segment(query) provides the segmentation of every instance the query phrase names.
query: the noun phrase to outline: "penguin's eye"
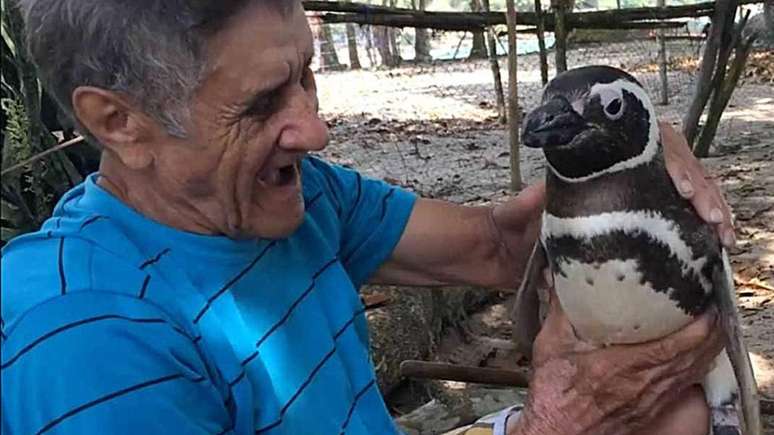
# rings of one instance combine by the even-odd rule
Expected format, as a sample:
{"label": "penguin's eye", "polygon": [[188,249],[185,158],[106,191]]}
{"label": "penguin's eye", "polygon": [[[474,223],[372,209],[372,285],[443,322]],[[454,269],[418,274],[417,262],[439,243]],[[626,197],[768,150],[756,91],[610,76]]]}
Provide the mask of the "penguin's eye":
{"label": "penguin's eye", "polygon": [[606,116],[611,120],[617,120],[622,116],[623,112],[623,103],[621,98],[615,98],[610,101],[605,105],[604,110]]}

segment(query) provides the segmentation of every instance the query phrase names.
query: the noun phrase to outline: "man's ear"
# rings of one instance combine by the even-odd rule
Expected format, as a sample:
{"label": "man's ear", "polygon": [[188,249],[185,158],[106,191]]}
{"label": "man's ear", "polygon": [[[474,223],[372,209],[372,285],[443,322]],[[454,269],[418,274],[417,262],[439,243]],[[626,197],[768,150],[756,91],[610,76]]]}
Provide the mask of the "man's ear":
{"label": "man's ear", "polygon": [[153,137],[157,135],[160,126],[134,107],[125,97],[118,93],[91,86],[79,86],[72,93],[72,103],[76,119],[104,146],[121,160],[123,164],[132,169],[139,170],[146,168],[153,162],[153,153],[151,147]]}

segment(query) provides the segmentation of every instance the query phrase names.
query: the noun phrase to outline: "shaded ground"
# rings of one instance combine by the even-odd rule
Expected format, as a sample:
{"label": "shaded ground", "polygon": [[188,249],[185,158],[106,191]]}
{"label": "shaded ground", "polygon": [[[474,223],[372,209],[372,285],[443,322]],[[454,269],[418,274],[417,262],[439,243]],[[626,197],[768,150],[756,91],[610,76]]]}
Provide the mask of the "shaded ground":
{"label": "shaded ground", "polygon": [[[345,72],[318,75],[321,110],[331,127],[331,144],[325,152],[328,158],[357,168],[368,174],[417,191],[424,196],[442,198],[461,203],[485,203],[501,200],[508,195],[509,155],[506,131],[497,123],[488,62],[473,62],[402,68],[397,70],[376,72]],[[764,395],[774,398],[774,89],[769,78],[761,80],[751,76],[736,92],[720,126],[713,155],[704,162],[722,187],[735,213],[739,246],[732,254],[746,336],[754,357],[756,375]],[[492,350],[475,342],[478,335],[508,339],[509,325],[503,304],[489,307],[466,323],[467,335],[452,330],[438,343],[429,344],[435,353],[430,359],[460,360],[480,358],[477,364],[494,366],[513,365],[505,351]],[[649,49],[641,44],[621,44],[570,51],[569,64],[606,63],[642,71],[636,75],[655,97],[658,86],[646,62],[631,55]],[[677,123],[687,108],[694,78],[688,69],[669,73],[670,105],[657,107],[663,118]],[[541,86],[534,56],[520,57],[520,105],[527,111],[537,103]],[[522,147],[520,154],[522,177],[528,184],[542,178],[544,168],[542,154]],[[401,332],[392,325],[388,333],[411,335],[411,329]],[[697,47],[686,46],[681,53],[693,53]],[[375,330],[376,337],[388,332]]]}

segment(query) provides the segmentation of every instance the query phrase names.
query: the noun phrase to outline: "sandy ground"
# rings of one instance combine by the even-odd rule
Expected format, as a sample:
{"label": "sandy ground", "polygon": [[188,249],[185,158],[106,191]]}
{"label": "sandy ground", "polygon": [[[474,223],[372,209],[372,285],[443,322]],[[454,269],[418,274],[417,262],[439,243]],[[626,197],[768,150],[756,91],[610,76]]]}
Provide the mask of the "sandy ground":
{"label": "sandy ground", "polygon": [[[331,144],[323,153],[330,159],[357,168],[365,173],[412,189],[427,197],[442,198],[461,203],[484,203],[501,200],[508,195],[510,157],[505,129],[496,121],[491,72],[488,63],[479,61],[402,68],[388,71],[364,71],[321,74],[317,75],[321,112],[331,127]],[[739,246],[732,253],[745,332],[753,356],[757,378],[764,395],[774,400],[774,162],[774,85],[747,81],[736,92],[720,126],[712,156],[704,161],[722,187],[735,213]],[[605,63],[638,71],[653,50],[645,42],[588,47],[570,52],[569,66],[593,63]],[[677,124],[688,105],[694,84],[692,75],[685,72],[669,72],[670,105],[656,107],[662,117]],[[535,56],[520,57],[519,86],[520,106],[527,111],[537,104],[541,87]],[[542,154],[522,147],[520,154],[522,179],[528,184],[543,177],[544,166]],[[658,94],[658,84],[654,73],[636,73],[653,97]],[[695,51],[695,46],[683,46],[683,54]]]}

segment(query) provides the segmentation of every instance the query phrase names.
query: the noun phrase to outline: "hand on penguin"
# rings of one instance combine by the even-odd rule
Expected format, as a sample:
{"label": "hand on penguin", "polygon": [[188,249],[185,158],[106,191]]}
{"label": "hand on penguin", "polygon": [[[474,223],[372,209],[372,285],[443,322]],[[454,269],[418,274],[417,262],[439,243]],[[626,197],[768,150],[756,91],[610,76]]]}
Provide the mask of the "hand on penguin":
{"label": "hand on penguin", "polygon": [[617,345],[601,348],[594,348],[576,338],[575,332],[552,291],[549,315],[535,343],[533,358],[534,369],[528,402],[519,419],[514,421],[508,432],[512,435],[540,434],[545,435],[638,435],[642,433],[655,434],[707,434],[707,409],[702,395],[695,386],[707,374],[714,359],[723,347],[722,329],[716,326],[717,316],[714,311],[703,315],[683,329],[660,340],[634,345]]}
{"label": "hand on penguin", "polygon": [[715,226],[719,239],[726,248],[731,248],[735,245],[736,241],[730,208],[724,199],[719,187],[693,154],[684,136],[678,132],[669,124],[663,121],[658,124],[661,131],[666,167],[679,193],[691,202],[702,219]]}

